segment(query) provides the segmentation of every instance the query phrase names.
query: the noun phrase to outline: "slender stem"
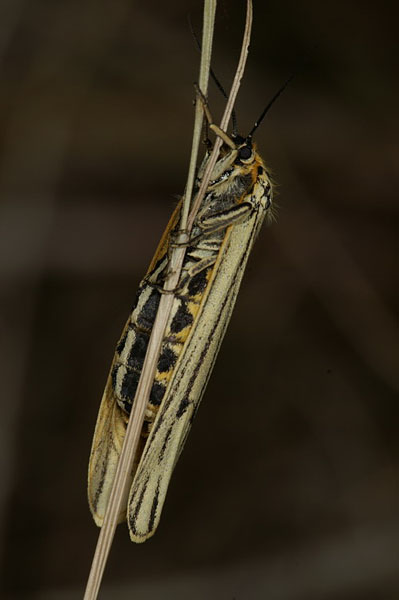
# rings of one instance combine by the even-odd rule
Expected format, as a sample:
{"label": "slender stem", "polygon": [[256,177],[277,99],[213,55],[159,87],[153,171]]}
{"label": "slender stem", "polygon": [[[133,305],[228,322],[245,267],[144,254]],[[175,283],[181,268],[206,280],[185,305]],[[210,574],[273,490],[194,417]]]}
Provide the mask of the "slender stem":
{"label": "slender stem", "polygon": [[[99,591],[105,567],[112,543],[121,507],[126,502],[131,481],[131,470],[142,428],[145,411],[151,389],[164,332],[167,324],[174,298],[173,294],[162,294],[154,324],[126,433],[102,528],[100,532],[83,600],[96,600]],[[187,220],[187,229],[184,225],[187,218],[192,192],[200,138],[203,114],[201,103],[197,98],[196,106],[195,127],[192,152],[186,189],[182,220],[180,224],[181,229],[186,229],[181,236],[182,240],[187,239],[200,204],[209,183],[210,176],[218,157],[222,141],[218,136],[203,177],[199,191]],[[240,59],[226,107],[220,126],[222,130],[226,130],[244,71],[248,50],[252,20],[252,0],[247,0],[247,10],[246,23]],[[211,48],[216,4],[216,0],[204,0],[204,27],[209,33],[203,35],[203,50],[205,57],[201,62],[201,69],[199,81],[201,89],[206,92],[209,74]],[[165,284],[165,290],[173,290],[178,283],[185,253],[185,247],[178,245],[171,254],[169,275]]]}
{"label": "slender stem", "polygon": [[[146,410],[156,368],[162,340],[173,302],[173,294],[163,294],[161,298],[159,307],[151,335],[144,363],[123,444],[102,527],[98,539],[87,583],[84,600],[93,600],[97,598],[106,564],[114,536],[118,518],[122,505],[127,502],[128,492],[132,481],[131,470],[140,437]],[[203,89],[207,89],[208,84],[212,43],[216,5],[216,0],[205,0],[204,4],[203,49],[199,80]],[[192,152],[185,197],[187,197],[185,213],[187,217],[193,185],[202,125],[202,111],[201,107],[197,101]],[[184,248],[176,248],[171,257],[170,274],[165,284],[165,288],[170,290],[177,286],[184,255]]]}
{"label": "slender stem", "polygon": [[[210,69],[216,7],[216,0],[206,0],[204,4],[203,29],[199,80],[198,85],[205,95],[207,94]],[[184,230],[186,228],[188,215],[190,207],[196,169],[203,122],[203,111],[202,104],[199,100],[198,95],[196,95],[195,110],[195,116],[192,145],[187,182],[185,191],[180,224],[180,229]]]}

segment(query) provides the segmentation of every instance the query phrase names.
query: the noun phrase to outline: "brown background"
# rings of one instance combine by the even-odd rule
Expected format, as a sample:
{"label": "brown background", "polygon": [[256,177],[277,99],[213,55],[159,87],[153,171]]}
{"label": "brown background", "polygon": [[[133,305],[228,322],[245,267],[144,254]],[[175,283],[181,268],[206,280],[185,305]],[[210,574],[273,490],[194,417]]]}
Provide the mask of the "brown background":
{"label": "brown background", "polygon": [[[395,312],[397,268],[394,121],[398,109],[393,94],[396,16],[385,2],[255,1],[255,20],[249,64],[237,105],[240,129],[245,135],[267,101],[300,61],[308,62],[270,112],[256,138],[278,185],[279,222],[261,232],[247,271],[232,322],[191,435],[174,475],[158,534],[141,548],[130,543],[125,525],[117,531],[101,597],[303,600],[387,600],[399,597],[398,410],[397,327]],[[201,2],[43,1],[4,0],[1,19],[0,180],[1,368],[1,547],[3,598],[81,598],[97,536],[86,502],[86,465],[99,402],[114,348],[144,271],[185,181],[191,139],[193,86],[199,58],[185,19],[189,11],[198,31],[201,26]],[[243,22],[244,2],[220,1],[213,67],[228,87],[238,55]],[[209,101],[218,118],[223,100],[213,86]]]}

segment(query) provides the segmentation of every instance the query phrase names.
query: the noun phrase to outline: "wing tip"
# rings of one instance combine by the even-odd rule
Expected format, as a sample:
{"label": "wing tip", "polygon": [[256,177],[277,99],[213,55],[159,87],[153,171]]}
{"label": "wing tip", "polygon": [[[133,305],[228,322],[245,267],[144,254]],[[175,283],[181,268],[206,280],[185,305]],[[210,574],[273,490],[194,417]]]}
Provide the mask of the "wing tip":
{"label": "wing tip", "polygon": [[129,533],[131,541],[138,544],[143,543],[149,539],[153,536],[156,530],[156,528],[153,529],[146,532],[137,532],[137,530],[133,530],[129,524]]}

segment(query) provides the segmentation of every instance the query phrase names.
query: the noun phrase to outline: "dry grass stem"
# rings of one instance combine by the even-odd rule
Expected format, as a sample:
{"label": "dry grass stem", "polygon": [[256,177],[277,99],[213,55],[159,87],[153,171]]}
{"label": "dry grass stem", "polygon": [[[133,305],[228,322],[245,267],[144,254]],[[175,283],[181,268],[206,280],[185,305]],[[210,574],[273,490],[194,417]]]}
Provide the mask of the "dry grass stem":
{"label": "dry grass stem", "polygon": [[[84,600],[93,600],[97,598],[106,564],[111,547],[116,528],[121,506],[127,503],[127,498],[132,479],[131,472],[133,462],[139,440],[159,354],[164,332],[173,302],[173,295],[167,293],[161,297],[159,308],[150,339],[146,356],[129,420],[123,445],[104,520],[98,539],[85,591]],[[209,74],[216,5],[216,0],[205,0],[204,5],[203,46],[201,58],[200,83],[207,89]],[[200,117],[197,106],[193,144],[192,156],[190,162],[189,179],[192,191],[202,123],[202,110]],[[179,271],[174,270],[171,264],[171,274],[166,283],[166,289],[173,289],[178,281]],[[176,255],[177,263],[181,265],[184,255],[181,248],[176,248]],[[188,184],[185,189],[190,189]]]}
{"label": "dry grass stem", "polygon": [[[99,536],[87,584],[84,600],[96,600],[117,524],[118,515],[123,504],[126,504],[131,481],[131,470],[142,428],[145,412],[151,389],[163,337],[174,299],[173,294],[162,294],[158,311],[151,335],[146,356],[133,405],[104,521]],[[194,205],[187,219],[190,206],[202,126],[203,112],[201,102],[197,100],[196,105],[192,150],[181,223],[180,227],[185,230],[180,237],[180,241],[186,241],[193,224],[199,206],[209,182],[210,175],[218,157],[222,140],[217,138]],[[204,26],[199,83],[201,90],[207,92],[216,5],[216,0],[204,0]],[[247,10],[246,23],[240,59],[220,127],[225,130],[229,121],[244,70],[248,51],[252,19],[252,1],[247,0]],[[173,290],[178,284],[185,253],[185,246],[175,247],[170,258],[169,275],[165,283],[165,290]]]}
{"label": "dry grass stem", "polygon": [[[185,191],[180,225],[181,229],[185,229],[187,225],[187,220],[191,204],[191,200],[197,164],[199,147],[202,133],[203,115],[202,105],[197,94],[195,104],[195,113],[193,135],[192,146],[188,174]],[[204,4],[203,30],[201,50],[201,56],[199,78],[198,84],[203,93],[207,95],[210,68],[214,27],[216,8],[216,0],[210,0]]]}

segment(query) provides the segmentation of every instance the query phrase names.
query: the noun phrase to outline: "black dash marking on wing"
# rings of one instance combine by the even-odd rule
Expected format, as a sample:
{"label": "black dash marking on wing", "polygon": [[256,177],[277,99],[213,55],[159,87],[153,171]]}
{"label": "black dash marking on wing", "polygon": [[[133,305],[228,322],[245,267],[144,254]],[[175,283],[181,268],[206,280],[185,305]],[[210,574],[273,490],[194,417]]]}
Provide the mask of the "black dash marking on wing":
{"label": "black dash marking on wing", "polygon": [[106,473],[107,471],[107,467],[109,463],[109,448],[110,447],[106,446],[106,455],[101,462],[101,472],[99,485],[97,486],[93,500],[93,508],[97,511],[98,502],[103,490],[104,486]]}
{"label": "black dash marking on wing", "polygon": [[158,459],[158,463],[159,465],[162,461],[163,460],[165,451],[171,437],[171,435],[173,427],[171,425],[168,430],[165,437],[162,447],[159,453]]}
{"label": "black dash marking on wing", "polygon": [[145,492],[146,492],[149,479],[148,475],[144,483],[141,491],[136,503],[136,507],[134,511],[133,515],[130,516],[129,520],[130,526],[133,532],[137,534],[137,531],[135,527],[135,522],[137,518],[139,512],[140,512]]}
{"label": "black dash marking on wing", "polygon": [[172,333],[177,334],[185,328],[193,323],[193,317],[189,311],[186,302],[182,301],[176,312],[172,321],[170,327]]}
{"label": "black dash marking on wing", "polygon": [[190,401],[187,393],[184,397],[180,403],[178,409],[176,413],[177,418],[181,418],[187,409],[190,403]]}
{"label": "black dash marking on wing", "polygon": [[158,308],[160,300],[160,292],[154,289],[151,293],[148,299],[140,311],[137,317],[137,323],[139,326],[149,330],[152,328]]}
{"label": "black dash marking on wing", "polygon": [[175,352],[170,348],[166,346],[163,350],[159,358],[157,368],[160,373],[167,372],[171,370],[174,366],[177,360],[177,356]]}
{"label": "black dash marking on wing", "polygon": [[158,506],[159,498],[160,478],[159,477],[157,484],[156,490],[154,494],[153,500],[151,508],[150,516],[148,524],[148,531],[152,531],[154,525],[155,519],[156,514]]}
{"label": "black dash marking on wing", "polygon": [[166,389],[164,385],[156,381],[153,384],[150,395],[149,400],[150,403],[154,406],[159,406],[161,403]]}

